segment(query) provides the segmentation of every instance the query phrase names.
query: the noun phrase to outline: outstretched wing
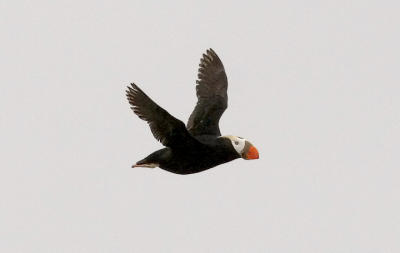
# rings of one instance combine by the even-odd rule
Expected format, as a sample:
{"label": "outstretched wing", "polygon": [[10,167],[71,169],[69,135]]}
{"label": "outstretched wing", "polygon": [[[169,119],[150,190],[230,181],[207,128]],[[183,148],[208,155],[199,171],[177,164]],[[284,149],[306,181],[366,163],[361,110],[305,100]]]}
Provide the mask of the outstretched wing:
{"label": "outstretched wing", "polygon": [[191,136],[185,127],[184,123],[171,115],[165,110],[159,106],[146,95],[139,87],[132,83],[131,86],[128,86],[126,92],[127,97],[133,111],[140,118],[148,122],[153,136],[165,146],[173,148],[184,148],[190,145],[195,145],[198,143],[196,139]]}
{"label": "outstretched wing", "polygon": [[203,56],[199,65],[197,85],[196,90],[198,101],[192,113],[189,118],[187,125],[187,128],[190,133],[195,136],[202,135],[213,135],[220,136],[219,123],[220,118],[227,107],[227,85],[228,87],[227,77],[222,63],[216,53],[210,48]]}

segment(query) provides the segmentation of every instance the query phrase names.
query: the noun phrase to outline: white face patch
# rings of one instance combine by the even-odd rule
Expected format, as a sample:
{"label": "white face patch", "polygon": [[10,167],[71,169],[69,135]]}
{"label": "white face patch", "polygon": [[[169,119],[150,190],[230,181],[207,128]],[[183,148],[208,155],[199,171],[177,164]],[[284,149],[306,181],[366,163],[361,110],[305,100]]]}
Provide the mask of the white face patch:
{"label": "white face patch", "polygon": [[235,148],[236,152],[240,155],[242,155],[243,149],[244,149],[246,140],[244,138],[230,135],[225,135],[227,136],[221,136],[221,137],[230,139],[233,147]]}

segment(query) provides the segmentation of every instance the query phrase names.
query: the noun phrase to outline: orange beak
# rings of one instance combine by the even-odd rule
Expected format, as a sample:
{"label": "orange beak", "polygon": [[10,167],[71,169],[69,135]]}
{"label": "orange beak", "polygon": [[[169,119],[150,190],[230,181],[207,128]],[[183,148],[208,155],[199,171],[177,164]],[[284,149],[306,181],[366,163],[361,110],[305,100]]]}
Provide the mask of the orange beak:
{"label": "orange beak", "polygon": [[252,159],[257,159],[259,158],[259,154],[257,149],[253,146],[250,146],[250,147],[245,157],[245,159],[249,160]]}

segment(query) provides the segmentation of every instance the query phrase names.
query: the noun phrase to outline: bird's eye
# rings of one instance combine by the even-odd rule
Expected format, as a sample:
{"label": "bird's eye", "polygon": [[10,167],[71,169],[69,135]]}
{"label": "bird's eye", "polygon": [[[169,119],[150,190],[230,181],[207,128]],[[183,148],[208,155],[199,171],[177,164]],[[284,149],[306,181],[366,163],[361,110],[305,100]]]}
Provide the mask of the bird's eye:
{"label": "bird's eye", "polygon": [[237,145],[239,144],[239,141],[236,141],[234,142],[236,146]]}

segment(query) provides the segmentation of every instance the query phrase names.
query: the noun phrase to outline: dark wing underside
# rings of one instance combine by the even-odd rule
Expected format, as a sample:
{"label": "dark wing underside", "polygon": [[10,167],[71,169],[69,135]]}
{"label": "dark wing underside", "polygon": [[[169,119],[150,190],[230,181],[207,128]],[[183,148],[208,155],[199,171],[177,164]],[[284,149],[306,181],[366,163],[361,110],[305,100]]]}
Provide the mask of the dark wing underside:
{"label": "dark wing underside", "polygon": [[216,53],[210,48],[205,55],[204,53],[199,66],[198,77],[196,89],[198,100],[193,112],[190,116],[187,124],[187,128],[190,133],[195,136],[202,135],[213,135],[220,136],[219,123],[220,118],[227,107],[227,85],[228,87],[227,77],[222,63]]}
{"label": "dark wing underside", "polygon": [[137,116],[148,122],[153,136],[165,146],[173,148],[184,148],[190,146],[196,145],[198,144],[197,140],[192,137],[187,130],[183,122],[175,118],[149,98],[139,87],[132,83],[126,92],[128,100],[132,107],[131,108]]}

